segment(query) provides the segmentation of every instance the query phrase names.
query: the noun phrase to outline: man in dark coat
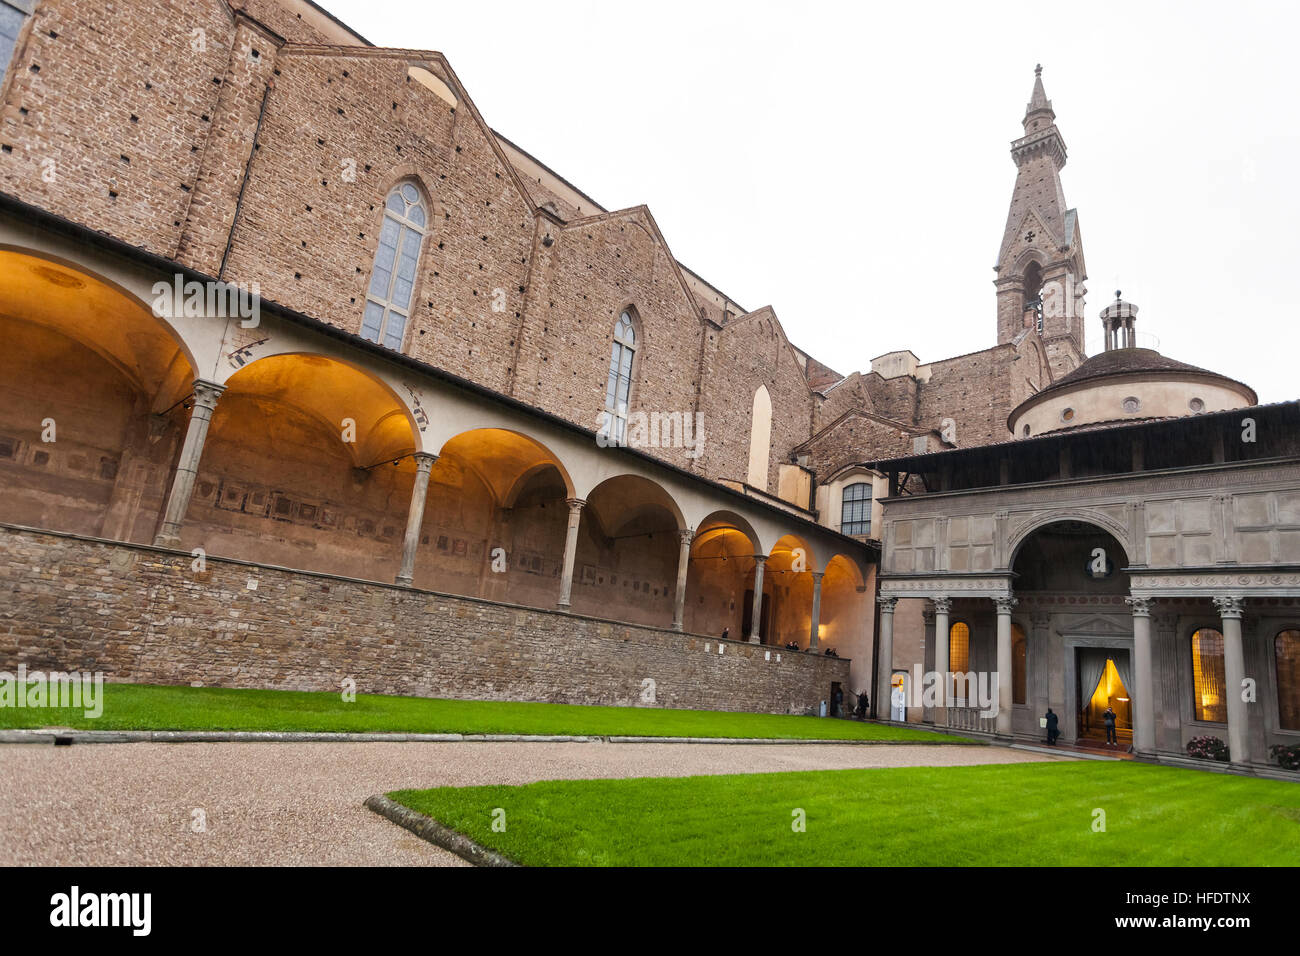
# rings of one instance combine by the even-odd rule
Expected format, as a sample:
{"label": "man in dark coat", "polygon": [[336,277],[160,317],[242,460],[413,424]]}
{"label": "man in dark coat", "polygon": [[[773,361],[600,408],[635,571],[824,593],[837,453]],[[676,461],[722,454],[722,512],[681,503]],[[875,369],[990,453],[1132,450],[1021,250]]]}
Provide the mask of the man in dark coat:
{"label": "man in dark coat", "polygon": [[1107,741],[1107,745],[1113,746],[1117,745],[1116,722],[1116,714],[1110,706],[1108,705],[1103,715]]}
{"label": "man in dark coat", "polygon": [[1048,743],[1055,746],[1056,741],[1060,734],[1058,716],[1049,708],[1046,714],[1046,724]]}

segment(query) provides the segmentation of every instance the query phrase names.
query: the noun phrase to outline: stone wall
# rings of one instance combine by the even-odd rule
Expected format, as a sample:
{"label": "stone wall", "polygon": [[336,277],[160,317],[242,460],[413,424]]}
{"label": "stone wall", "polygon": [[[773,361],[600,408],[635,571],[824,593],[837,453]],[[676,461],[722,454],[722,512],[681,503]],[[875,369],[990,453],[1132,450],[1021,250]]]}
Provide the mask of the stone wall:
{"label": "stone wall", "polygon": [[644,679],[656,681],[656,706],[782,713],[813,707],[830,694],[832,681],[848,684],[850,661],[726,641],[721,655],[717,639],[563,613],[210,558],[205,571],[195,572],[189,554],[0,525],[0,669],[103,670],[110,681],[336,691],[344,677],[354,677],[359,692],[441,697],[619,705],[639,704]]}

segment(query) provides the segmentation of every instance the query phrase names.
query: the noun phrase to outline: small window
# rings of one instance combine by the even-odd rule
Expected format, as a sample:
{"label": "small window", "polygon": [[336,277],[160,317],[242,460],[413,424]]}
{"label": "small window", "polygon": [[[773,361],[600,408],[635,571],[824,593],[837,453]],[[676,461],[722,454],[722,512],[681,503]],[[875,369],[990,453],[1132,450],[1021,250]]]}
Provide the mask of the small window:
{"label": "small window", "polygon": [[1194,398],[1190,400],[1189,405],[1190,410],[1194,413],[1200,413],[1204,411],[1205,407],[1205,402],[1200,398]]}
{"label": "small window", "polygon": [[967,706],[967,702],[974,688],[968,686],[968,681],[955,676],[968,674],[970,670],[970,661],[969,648],[970,632],[967,623],[958,621],[951,625],[949,635],[949,671],[954,675],[952,687],[952,705],[959,707]]}
{"label": "small window", "polygon": [[623,311],[614,329],[607,385],[606,408],[609,418],[609,437],[612,444],[621,444],[625,443],[633,365],[636,347],[636,332],[633,320],[628,311]]}
{"label": "small window", "polygon": [[18,0],[14,2],[0,0],[0,79],[6,73],[16,48],[19,34],[25,22],[30,1]]}
{"label": "small window", "polygon": [[1026,635],[1020,624],[1012,623],[1012,670],[1013,704],[1027,704],[1027,646]]}
{"label": "small window", "polygon": [[400,350],[405,334],[427,220],[427,214],[421,193],[413,183],[406,182],[394,187],[387,197],[365,308],[361,331],[362,337],[394,350]]}
{"label": "small window", "polygon": [[872,484],[865,482],[858,482],[845,487],[842,495],[841,532],[847,535],[868,536],[871,530]]}
{"label": "small window", "polygon": [[1140,399],[1134,396],[1130,396],[1123,400],[1122,405],[1124,412],[1128,414],[1134,414],[1140,411],[1141,407]]}
{"label": "small window", "polygon": [[1060,419],[1063,423],[1068,423],[1074,420],[1075,416],[1075,410],[1072,408],[1066,408],[1061,412]]}
{"label": "small window", "polygon": [[1226,706],[1223,635],[1219,631],[1209,628],[1198,629],[1192,636],[1191,647],[1194,685],[1193,690],[1194,716],[1197,721],[1224,723],[1226,719]]}

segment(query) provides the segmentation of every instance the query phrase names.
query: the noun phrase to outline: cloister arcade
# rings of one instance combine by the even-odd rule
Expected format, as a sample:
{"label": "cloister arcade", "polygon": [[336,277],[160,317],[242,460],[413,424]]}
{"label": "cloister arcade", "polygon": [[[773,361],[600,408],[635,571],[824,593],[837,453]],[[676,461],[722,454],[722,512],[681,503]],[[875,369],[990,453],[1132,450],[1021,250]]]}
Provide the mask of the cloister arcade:
{"label": "cloister arcade", "polygon": [[0,232],[0,323],[7,346],[0,356],[0,522],[346,577],[683,631],[849,654],[868,649],[872,603],[865,550],[854,542],[780,510],[620,448],[601,448],[582,430],[282,316],[159,315],[147,292],[161,279],[136,264],[83,250],[22,247]]}

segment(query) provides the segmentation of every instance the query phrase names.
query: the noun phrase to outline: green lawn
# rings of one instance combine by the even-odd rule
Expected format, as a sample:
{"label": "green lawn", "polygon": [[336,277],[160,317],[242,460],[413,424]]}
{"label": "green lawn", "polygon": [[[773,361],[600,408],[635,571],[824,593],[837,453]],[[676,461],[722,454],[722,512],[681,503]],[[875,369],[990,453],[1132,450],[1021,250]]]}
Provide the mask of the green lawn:
{"label": "green lawn", "polygon": [[[525,785],[398,791],[388,796],[525,865],[709,866],[830,865],[871,866],[1075,865],[1182,866],[1300,865],[1300,785],[1126,762],[1081,761],[938,768],[905,768],[618,780],[556,781]],[[505,832],[492,832],[493,810],[504,809]],[[806,812],[806,832],[792,830],[795,808]],[[1105,832],[1093,832],[1094,809],[1105,810]]]}
{"label": "green lawn", "polygon": [[355,732],[492,733],[548,735],[679,736],[949,742],[965,742],[959,738],[917,730],[843,720],[810,717],[669,709],[433,699],[359,694],[351,704],[343,701],[340,693],[106,684],[102,716],[89,719],[78,709],[0,707],[0,729],[58,726],[97,730],[221,730]]}

